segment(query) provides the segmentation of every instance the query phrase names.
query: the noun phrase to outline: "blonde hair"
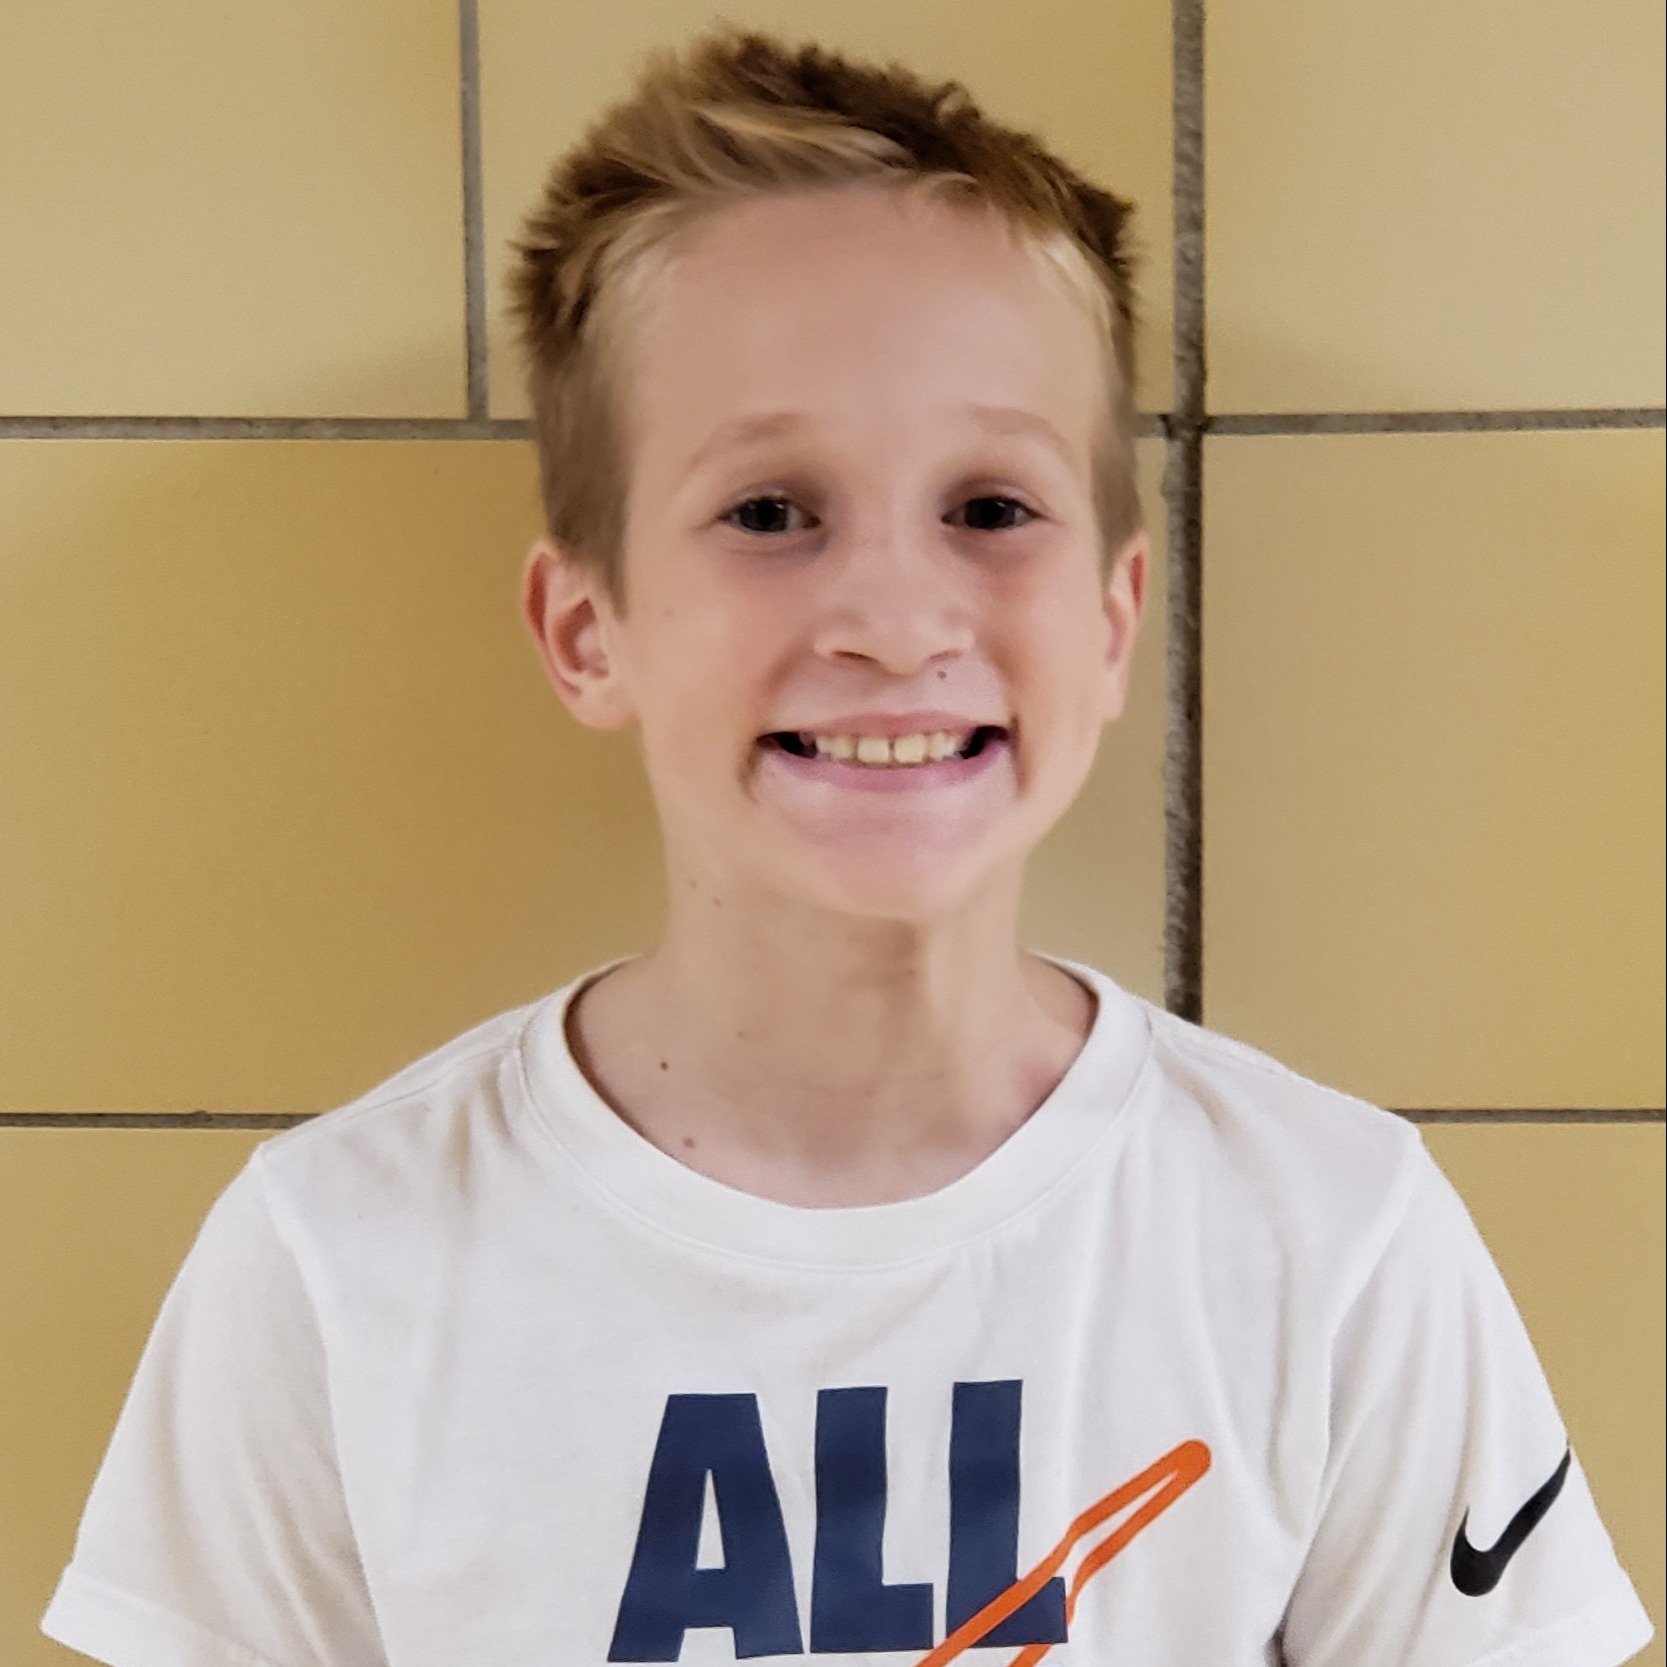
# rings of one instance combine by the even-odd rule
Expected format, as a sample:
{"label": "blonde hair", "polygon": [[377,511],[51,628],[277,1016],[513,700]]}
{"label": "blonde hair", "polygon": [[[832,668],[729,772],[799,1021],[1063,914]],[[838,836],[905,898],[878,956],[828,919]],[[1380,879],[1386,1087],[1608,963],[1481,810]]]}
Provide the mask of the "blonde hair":
{"label": "blonde hair", "polygon": [[814,44],[790,45],[771,35],[725,23],[676,50],[650,52],[629,95],[608,107],[549,171],[540,199],[524,223],[509,278],[510,302],[526,365],[548,534],[599,575],[617,609],[624,610],[623,555],[629,460],[623,384],[630,301],[672,252],[678,233],[726,204],[831,185],[869,183],[994,209],[1057,273],[1094,323],[1104,363],[1107,406],[1092,452],[1093,492],[1104,570],[1142,521],[1135,470],[1134,301],[1125,232],[1133,206],[1088,181],[1027,134],[987,119],[958,82],[929,85],[905,66],[861,64]]}

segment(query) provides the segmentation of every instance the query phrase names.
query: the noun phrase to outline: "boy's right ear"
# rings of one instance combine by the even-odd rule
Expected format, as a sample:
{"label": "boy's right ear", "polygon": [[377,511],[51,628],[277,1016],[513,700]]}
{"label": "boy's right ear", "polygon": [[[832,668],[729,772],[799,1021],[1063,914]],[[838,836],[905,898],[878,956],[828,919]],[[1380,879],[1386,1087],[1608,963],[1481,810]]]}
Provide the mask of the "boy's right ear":
{"label": "boy's right ear", "polygon": [[577,720],[591,728],[614,729],[626,726],[634,716],[614,643],[615,619],[596,574],[572,560],[561,545],[544,536],[529,549],[522,573],[521,610],[554,689]]}

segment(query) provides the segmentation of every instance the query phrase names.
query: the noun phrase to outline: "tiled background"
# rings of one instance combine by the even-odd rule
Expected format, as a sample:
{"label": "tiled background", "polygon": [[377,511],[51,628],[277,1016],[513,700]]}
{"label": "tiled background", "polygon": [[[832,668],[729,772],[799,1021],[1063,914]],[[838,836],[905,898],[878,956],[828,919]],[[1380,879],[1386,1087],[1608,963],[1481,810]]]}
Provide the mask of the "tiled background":
{"label": "tiled background", "polygon": [[[68,1],[0,12],[0,1156],[0,1662],[32,1667],[78,1660],[35,1631],[154,1311],[212,1199],[266,1134],[346,1100],[451,1034],[649,940],[660,886],[647,795],[627,740],[577,729],[551,695],[515,616],[515,584],[538,510],[514,367],[497,323],[504,249],[547,161],[627,82],[636,55],[721,15],[693,0],[294,0],[282,7]],[[720,14],[954,77],[1142,207],[1147,505],[1169,545],[1131,704],[1082,799],[1035,863],[1027,936],[1338,1085],[1416,1117],[1480,1221],[1527,1317],[1626,1563],[1663,1623],[1662,13],[1657,0],[1177,0],[1034,0],[1025,13],[951,0],[749,0]]]}

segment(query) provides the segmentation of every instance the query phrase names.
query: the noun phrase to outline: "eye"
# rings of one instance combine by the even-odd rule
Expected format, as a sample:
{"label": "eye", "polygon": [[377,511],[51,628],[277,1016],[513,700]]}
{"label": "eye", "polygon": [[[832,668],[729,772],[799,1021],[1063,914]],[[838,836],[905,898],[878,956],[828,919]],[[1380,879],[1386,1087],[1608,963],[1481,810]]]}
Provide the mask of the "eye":
{"label": "eye", "polygon": [[[781,524],[781,510],[775,506],[798,509],[791,499],[779,494],[766,494],[749,498],[731,508],[720,519],[727,524],[738,525],[737,518],[745,516],[750,519],[759,506],[770,506],[762,515],[771,525],[739,524],[739,530],[760,535],[778,534],[790,530]],[[1003,495],[984,495],[967,500],[963,507],[972,512],[976,506],[999,506],[997,516],[1007,515],[1016,510],[1029,521],[1036,519],[1035,513],[1017,499]],[[1009,522],[999,525],[984,524],[988,514],[988,507],[979,507],[978,512],[969,522],[974,531],[996,531],[1011,530],[1025,522]]]}
{"label": "eye", "polygon": [[[775,506],[799,507],[786,497],[778,494],[767,494],[748,498],[727,511],[719,520],[729,524],[736,524],[735,519],[755,510],[759,506],[771,506],[762,518],[773,523],[780,523],[780,512]],[[762,535],[790,530],[778,524],[759,526],[742,524],[739,530]]]}
{"label": "eye", "polygon": [[[1018,500],[1004,495],[985,495],[968,500],[966,508],[970,510],[977,506],[1002,506],[1002,511],[1018,510],[1028,521],[1036,519],[1035,513]],[[1025,523],[1010,523],[1006,526],[992,526],[980,525],[974,522],[972,530],[987,531],[996,531],[1007,530]]]}

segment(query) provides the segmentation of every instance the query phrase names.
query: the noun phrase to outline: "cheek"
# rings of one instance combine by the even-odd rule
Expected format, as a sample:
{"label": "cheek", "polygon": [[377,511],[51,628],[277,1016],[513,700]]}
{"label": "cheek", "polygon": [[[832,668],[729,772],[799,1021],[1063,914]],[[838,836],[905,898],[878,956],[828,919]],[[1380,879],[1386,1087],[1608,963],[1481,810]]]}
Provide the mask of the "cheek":
{"label": "cheek", "polygon": [[1061,614],[1053,621],[1053,628],[1032,643],[1029,680],[1037,740],[1045,751],[1037,766],[1047,777],[1062,781],[1068,777],[1079,784],[1090,770],[1102,738],[1104,723],[1106,633],[1097,628],[1092,618]]}
{"label": "cheek", "polygon": [[636,645],[633,668],[635,686],[640,690],[646,744],[658,754],[670,748],[674,740],[682,758],[717,747],[733,749],[737,730],[746,728],[766,703],[765,677],[773,625],[757,605],[710,592],[664,603]]}
{"label": "cheek", "polygon": [[1109,625],[1092,595],[1056,601],[1036,612],[1026,642],[1037,677],[1049,693],[1050,701],[1059,703],[1065,710],[1097,709],[1110,642]]}

